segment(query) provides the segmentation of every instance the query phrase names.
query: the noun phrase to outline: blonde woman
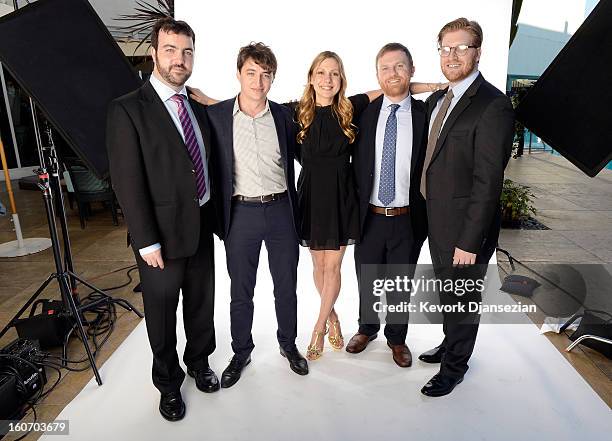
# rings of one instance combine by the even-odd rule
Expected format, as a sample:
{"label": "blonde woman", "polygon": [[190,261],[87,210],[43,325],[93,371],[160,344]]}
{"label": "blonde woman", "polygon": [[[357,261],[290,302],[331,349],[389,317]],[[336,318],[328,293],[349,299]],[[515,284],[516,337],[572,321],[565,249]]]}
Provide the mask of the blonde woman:
{"label": "blonde woman", "polygon": [[[316,288],[321,298],[320,308],[306,356],[310,360],[317,360],[323,354],[324,336],[328,333],[328,340],[333,349],[342,349],[344,342],[337,313],[334,308],[341,286],[341,263],[347,246],[358,242],[360,234],[357,193],[351,162],[352,147],[357,135],[356,120],[370,102],[382,94],[381,89],[346,98],[347,81],[342,61],[335,52],[325,51],[318,54],[311,64],[303,94],[299,102],[291,104],[295,112],[295,120],[299,127],[297,141],[300,147],[301,169],[297,187],[300,212],[300,239],[303,246],[309,247],[313,263],[313,275]],[[441,85],[416,83],[412,87],[413,94],[436,90]]]}

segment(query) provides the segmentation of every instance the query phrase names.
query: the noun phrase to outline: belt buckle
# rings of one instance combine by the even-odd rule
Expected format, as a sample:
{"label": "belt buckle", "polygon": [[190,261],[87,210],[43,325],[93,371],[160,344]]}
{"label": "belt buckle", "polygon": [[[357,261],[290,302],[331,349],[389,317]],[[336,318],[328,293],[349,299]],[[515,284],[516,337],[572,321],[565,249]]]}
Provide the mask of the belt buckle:
{"label": "belt buckle", "polygon": [[265,203],[265,199],[264,201],[265,195],[260,195],[260,201],[262,204]]}
{"label": "belt buckle", "polygon": [[391,207],[385,207],[385,216],[387,217],[391,217],[395,216],[393,214],[389,214],[389,210],[393,210],[395,208]]}

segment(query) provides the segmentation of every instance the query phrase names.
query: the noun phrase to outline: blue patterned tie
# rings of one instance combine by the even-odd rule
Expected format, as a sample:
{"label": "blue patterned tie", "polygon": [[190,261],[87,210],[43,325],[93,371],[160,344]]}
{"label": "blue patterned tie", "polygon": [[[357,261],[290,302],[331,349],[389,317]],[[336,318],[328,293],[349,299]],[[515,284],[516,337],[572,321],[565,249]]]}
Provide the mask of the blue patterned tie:
{"label": "blue patterned tie", "polygon": [[385,207],[388,207],[395,198],[395,173],[396,151],[397,129],[397,119],[396,112],[400,106],[396,104],[389,105],[390,113],[386,123],[383,146],[378,194],[378,198]]}

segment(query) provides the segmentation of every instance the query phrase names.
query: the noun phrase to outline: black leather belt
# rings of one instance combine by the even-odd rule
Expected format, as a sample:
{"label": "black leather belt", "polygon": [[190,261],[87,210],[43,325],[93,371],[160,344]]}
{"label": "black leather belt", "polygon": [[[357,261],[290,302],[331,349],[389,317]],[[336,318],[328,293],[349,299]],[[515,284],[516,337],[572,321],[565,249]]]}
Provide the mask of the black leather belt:
{"label": "black leather belt", "polygon": [[257,203],[265,203],[274,201],[279,200],[287,196],[287,191],[280,193],[276,193],[272,194],[253,197],[249,197],[240,195],[233,196],[233,200],[242,202]]}
{"label": "black leather belt", "polygon": [[393,217],[395,216],[409,214],[410,211],[409,206],[401,207],[380,207],[370,204],[369,207],[370,211],[376,214],[383,215],[389,217]]}

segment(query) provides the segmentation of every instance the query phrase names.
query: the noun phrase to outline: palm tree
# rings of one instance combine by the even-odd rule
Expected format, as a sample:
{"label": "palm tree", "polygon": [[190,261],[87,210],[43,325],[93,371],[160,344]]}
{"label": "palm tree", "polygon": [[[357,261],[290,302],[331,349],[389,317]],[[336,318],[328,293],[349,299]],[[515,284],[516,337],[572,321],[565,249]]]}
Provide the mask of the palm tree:
{"label": "palm tree", "polygon": [[134,53],[144,44],[150,41],[153,26],[156,21],[165,17],[174,17],[174,0],[157,0],[156,4],[141,0],[137,0],[134,14],[123,14],[114,20],[133,22],[133,23],[122,28],[124,31],[135,34],[142,34],[146,32],[135,49]]}

